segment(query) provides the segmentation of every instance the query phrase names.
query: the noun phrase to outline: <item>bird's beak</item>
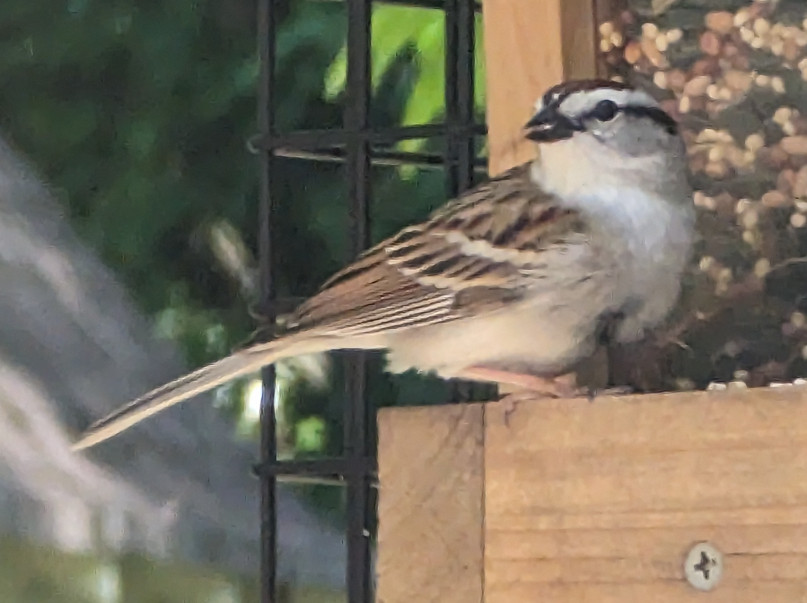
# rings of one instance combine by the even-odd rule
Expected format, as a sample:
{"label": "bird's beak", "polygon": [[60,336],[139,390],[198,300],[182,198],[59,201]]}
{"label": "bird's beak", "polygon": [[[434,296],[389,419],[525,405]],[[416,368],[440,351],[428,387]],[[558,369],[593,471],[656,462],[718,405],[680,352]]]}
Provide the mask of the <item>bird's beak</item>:
{"label": "bird's beak", "polygon": [[524,126],[525,137],[530,140],[543,143],[556,141],[570,138],[576,132],[582,130],[582,125],[576,122],[559,112],[555,106],[550,105],[535,114]]}

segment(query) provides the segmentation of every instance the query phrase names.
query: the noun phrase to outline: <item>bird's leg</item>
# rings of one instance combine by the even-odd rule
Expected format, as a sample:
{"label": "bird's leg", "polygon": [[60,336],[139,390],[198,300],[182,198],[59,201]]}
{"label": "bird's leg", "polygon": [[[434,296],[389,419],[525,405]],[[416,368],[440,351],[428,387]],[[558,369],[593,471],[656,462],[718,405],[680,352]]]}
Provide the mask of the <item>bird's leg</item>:
{"label": "bird's leg", "polygon": [[473,366],[463,370],[459,377],[468,380],[489,382],[513,386],[519,390],[525,390],[532,393],[555,398],[575,397],[581,395],[582,391],[577,387],[574,374],[564,375],[553,378],[538,377],[534,375],[518,373],[478,366]]}
{"label": "bird's leg", "polygon": [[482,381],[512,386],[516,389],[508,393],[499,399],[499,403],[503,404],[505,425],[509,422],[509,417],[515,409],[517,404],[523,400],[534,399],[537,395],[541,397],[564,398],[577,397],[585,394],[585,390],[581,390],[577,385],[574,373],[563,375],[553,378],[546,378],[528,374],[517,373],[484,367],[474,366],[466,369],[461,373],[460,378],[473,381]]}
{"label": "bird's leg", "polygon": [[491,382],[516,388],[502,397],[498,401],[504,405],[505,423],[507,423],[510,416],[519,402],[537,397],[564,398],[588,397],[592,402],[596,397],[608,395],[623,395],[633,392],[631,387],[616,387],[597,390],[579,386],[574,372],[550,378],[477,366],[473,366],[463,370],[459,377],[465,380]]}

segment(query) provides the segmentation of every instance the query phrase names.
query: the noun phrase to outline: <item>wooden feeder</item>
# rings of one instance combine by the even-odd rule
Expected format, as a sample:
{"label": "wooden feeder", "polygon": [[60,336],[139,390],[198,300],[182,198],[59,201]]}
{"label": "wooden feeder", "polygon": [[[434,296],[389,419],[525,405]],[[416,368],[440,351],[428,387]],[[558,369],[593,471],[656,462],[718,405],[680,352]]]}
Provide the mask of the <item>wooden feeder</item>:
{"label": "wooden feeder", "polygon": [[[639,602],[790,603],[807,598],[807,387],[790,387],[599,398],[595,399],[522,401],[508,417],[498,403],[383,409],[379,414],[380,526],[379,530],[378,595],[379,603],[616,603]],[[592,0],[484,0],[487,59],[491,168],[492,174],[529,158],[532,149],[518,142],[518,133],[540,91],[562,79],[595,75],[595,12]]]}
{"label": "wooden feeder", "polygon": [[[713,601],[723,603],[804,601],[807,586],[807,389],[793,388],[635,396],[586,400],[545,400],[520,403],[508,418],[497,403],[384,410],[380,413],[379,602],[596,603]],[[722,554],[722,576],[708,593],[690,586],[686,573],[697,575],[700,558],[685,570],[685,560],[692,547],[706,541]]]}

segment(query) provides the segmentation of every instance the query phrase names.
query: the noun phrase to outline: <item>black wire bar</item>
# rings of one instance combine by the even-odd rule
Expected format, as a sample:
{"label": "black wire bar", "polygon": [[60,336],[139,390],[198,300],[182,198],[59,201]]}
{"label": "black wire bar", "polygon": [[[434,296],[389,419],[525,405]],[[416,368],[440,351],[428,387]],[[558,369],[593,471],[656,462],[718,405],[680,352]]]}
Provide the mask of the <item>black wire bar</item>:
{"label": "black wire bar", "polygon": [[[354,471],[347,475],[347,602],[368,603],[374,599],[372,587],[371,538],[370,528],[375,510],[374,492],[371,488],[370,470],[375,471],[374,410],[366,397],[366,359],[363,353],[346,354],[345,365],[346,403],[344,407],[344,425],[343,456]],[[352,256],[357,256],[370,245],[370,184],[371,178],[370,141],[358,135],[369,128],[370,101],[372,88],[370,65],[372,0],[347,0],[347,71],[346,94],[343,124],[351,135],[347,140],[346,150],[345,175],[350,205],[350,240],[352,244]]]}
{"label": "black wire bar", "polygon": [[[272,194],[274,158],[269,149],[258,149],[259,195],[259,267],[261,304],[265,313],[263,317],[270,329],[275,326],[274,292],[275,258],[274,239],[272,235],[275,198]],[[257,44],[260,62],[258,93],[257,121],[260,132],[273,132],[275,124],[275,97],[274,82],[276,59],[275,33],[276,29],[276,14],[273,0],[258,0]],[[267,474],[260,477],[260,603],[275,603],[277,588],[277,518],[276,479],[274,475]],[[277,444],[275,402],[275,370],[273,365],[262,368],[262,399],[260,411],[260,463],[273,463],[277,461]]]}
{"label": "black wire bar", "polygon": [[[378,0],[379,3],[388,4],[393,4],[402,5],[420,8],[438,9],[441,10],[446,9],[445,0]],[[474,11],[481,12],[483,6],[478,2],[472,2],[470,4]],[[346,0],[319,0],[322,1],[333,1],[342,2]]]}
{"label": "black wire bar", "polygon": [[465,129],[474,122],[474,61],[475,15],[472,4],[466,0],[445,0],[445,73],[446,149],[445,155],[447,168],[446,191],[448,198],[454,198],[473,185],[473,170],[475,161],[474,137],[466,134]]}
{"label": "black wire bar", "polygon": [[[373,165],[386,166],[398,166],[409,165],[426,169],[439,169],[448,164],[444,156],[432,153],[393,151],[371,149],[371,161]],[[278,147],[274,152],[275,156],[324,162],[341,163],[346,160],[346,153],[344,149],[337,147],[328,149],[306,150],[301,150],[283,147]],[[487,173],[487,159],[483,157],[473,158],[472,169],[477,172]]]}
{"label": "black wire bar", "polygon": [[[473,3],[466,0],[445,0],[445,106],[447,131],[445,153],[447,198],[453,198],[474,185],[475,160],[474,137],[465,135],[461,129],[474,122],[474,73],[475,15]],[[454,380],[451,385],[451,400],[457,402],[472,400],[475,388],[472,384]]]}
{"label": "black wire bar", "polygon": [[[446,168],[446,194],[452,198],[473,185],[475,172],[485,171],[484,159],[475,157],[475,137],[487,134],[484,125],[474,123],[474,20],[480,5],[474,0],[376,0],[444,10],[446,18],[445,95],[446,123],[373,129],[370,124],[371,82],[370,56],[372,0],[345,0],[348,15],[346,100],[342,128],[277,133],[275,126],[276,100],[274,87],[276,20],[274,0],[258,0],[258,45],[261,63],[258,97],[258,133],[247,142],[248,149],[259,157],[261,313],[271,332],[278,314],[294,300],[277,299],[274,292],[277,254],[272,233],[275,213],[274,176],[276,156],[343,163],[348,195],[351,256],[356,256],[370,244],[371,165],[411,165]],[[254,470],[261,482],[261,603],[277,603],[277,511],[276,486],[279,481],[338,484],[347,488],[347,555],[346,578],[348,603],[371,603],[373,599],[372,528],[375,511],[377,485],[375,411],[366,394],[366,365],[362,353],[345,353],[346,402],[344,409],[344,444],[342,457],[283,461],[277,459],[276,422],[274,411],[274,370],[270,366],[263,370],[260,459]],[[445,137],[445,155],[426,153],[403,153],[390,147],[400,140]]]}
{"label": "black wire bar", "polygon": [[345,145],[355,138],[376,145],[390,145],[403,140],[448,136],[461,137],[487,134],[486,125],[470,122],[463,124],[430,124],[414,126],[402,126],[374,129],[367,127],[351,129],[317,129],[278,133],[273,132],[261,133],[251,138],[247,143],[248,148],[253,152],[263,149],[275,149],[281,147],[288,147],[304,149],[313,149],[321,147]]}

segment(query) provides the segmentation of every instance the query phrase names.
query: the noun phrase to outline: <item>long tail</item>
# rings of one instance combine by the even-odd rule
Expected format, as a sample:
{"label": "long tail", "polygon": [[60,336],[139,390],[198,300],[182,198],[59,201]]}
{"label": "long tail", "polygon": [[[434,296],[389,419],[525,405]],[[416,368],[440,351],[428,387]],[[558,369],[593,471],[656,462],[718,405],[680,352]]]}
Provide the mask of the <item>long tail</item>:
{"label": "long tail", "polygon": [[325,340],[313,338],[296,338],[288,337],[266,343],[256,344],[197,370],[151,391],[139,398],[127,404],[91,425],[73,445],[72,450],[80,450],[93,446],[122,432],[150,416],[174,405],[236,378],[250,373],[284,358],[302,354],[323,351],[332,348]]}

